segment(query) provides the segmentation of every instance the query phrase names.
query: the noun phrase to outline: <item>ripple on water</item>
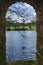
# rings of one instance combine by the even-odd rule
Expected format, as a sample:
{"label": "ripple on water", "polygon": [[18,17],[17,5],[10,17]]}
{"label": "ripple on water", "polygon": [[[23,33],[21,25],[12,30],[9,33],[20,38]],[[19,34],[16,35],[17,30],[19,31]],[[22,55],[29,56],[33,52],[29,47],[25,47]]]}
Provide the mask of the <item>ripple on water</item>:
{"label": "ripple on water", "polygon": [[[7,61],[11,61],[24,60],[36,60],[36,31],[6,31],[6,55]],[[23,35],[24,35],[24,36],[23,37]]]}

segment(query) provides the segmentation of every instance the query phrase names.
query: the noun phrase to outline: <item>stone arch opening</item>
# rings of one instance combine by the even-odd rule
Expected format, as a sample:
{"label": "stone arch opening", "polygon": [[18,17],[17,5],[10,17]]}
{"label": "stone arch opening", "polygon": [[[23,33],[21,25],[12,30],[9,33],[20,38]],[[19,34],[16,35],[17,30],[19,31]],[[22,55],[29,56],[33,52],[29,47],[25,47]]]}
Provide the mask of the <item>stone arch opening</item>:
{"label": "stone arch opening", "polygon": [[[10,0],[8,1],[8,0],[5,1],[5,0],[4,1],[1,1],[1,20],[0,20],[1,22],[0,23],[1,23],[0,30],[1,30],[0,35],[1,35],[1,41],[0,42],[1,42],[1,45],[0,46],[2,50],[0,51],[1,52],[1,56],[0,56],[1,62],[0,62],[2,65],[5,65],[6,64],[6,57],[5,56],[6,56],[6,53],[5,50],[6,50],[6,47],[5,47],[5,14],[6,14],[6,11],[8,6],[15,2],[17,2],[18,0],[16,0],[14,1],[14,0],[12,1],[12,0]],[[41,15],[41,17],[40,18],[43,18],[42,13],[43,13],[43,9],[41,9],[43,7],[42,3],[43,4],[42,2],[42,0],[41,1],[40,0],[38,1],[37,0],[34,1],[34,0],[31,0],[31,1],[26,1],[27,3],[29,3],[34,6],[33,7],[35,7],[36,11],[39,15],[38,17]],[[43,43],[43,37],[41,37],[39,35],[37,36],[37,47],[39,47],[40,44],[43,46],[42,42]],[[40,31],[38,29],[40,29],[39,26],[37,26],[37,34],[39,34],[39,32],[42,32],[42,34],[43,34],[42,30]],[[38,60],[38,64],[40,64],[43,65],[43,61],[41,57],[41,62],[40,62],[40,59]],[[37,25],[43,24],[43,22],[42,21],[43,21],[43,19],[42,20],[40,20],[40,23],[37,23]],[[39,52],[42,55],[41,51],[42,49],[40,49],[40,51],[38,50]],[[25,1],[25,0],[21,0],[21,1]],[[33,2],[35,2],[33,3]],[[4,32],[2,33],[2,32]],[[4,52],[2,53],[2,52]],[[19,0],[20,1],[20,0]],[[40,2],[40,3],[39,3]],[[43,28],[43,27],[42,27]],[[3,40],[3,41],[2,40]],[[40,42],[40,43],[39,42]],[[39,43],[39,44],[38,43]],[[37,49],[38,49],[38,48]],[[40,56],[40,55],[39,55]],[[40,57],[39,57],[40,58]]]}
{"label": "stone arch opening", "polygon": [[[23,46],[22,49],[25,49],[25,46]],[[26,37],[28,37],[27,35]],[[20,32],[20,34],[21,34],[21,33]],[[23,37],[23,34],[22,35]]]}

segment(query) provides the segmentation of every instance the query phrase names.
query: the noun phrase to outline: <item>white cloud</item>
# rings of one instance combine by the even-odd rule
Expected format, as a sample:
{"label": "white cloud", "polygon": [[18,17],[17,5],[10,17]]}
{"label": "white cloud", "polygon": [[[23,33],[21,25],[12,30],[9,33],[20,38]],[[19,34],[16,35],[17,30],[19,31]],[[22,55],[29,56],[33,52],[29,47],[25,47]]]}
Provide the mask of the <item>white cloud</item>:
{"label": "white cloud", "polygon": [[25,22],[25,23],[32,22],[33,19],[35,22],[36,17],[36,13],[33,7],[26,3],[18,2],[14,4],[13,4],[9,7],[7,12],[6,15],[6,20],[11,21],[15,21],[15,20],[20,23],[24,22],[23,21],[24,18]]}

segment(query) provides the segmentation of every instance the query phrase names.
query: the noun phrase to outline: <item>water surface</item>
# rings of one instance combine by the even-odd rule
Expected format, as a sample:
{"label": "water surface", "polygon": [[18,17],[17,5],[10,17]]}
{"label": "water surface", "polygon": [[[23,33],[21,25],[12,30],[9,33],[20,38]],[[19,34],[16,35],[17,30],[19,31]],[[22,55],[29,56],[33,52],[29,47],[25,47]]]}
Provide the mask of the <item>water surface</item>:
{"label": "water surface", "polygon": [[25,60],[36,60],[36,31],[6,31],[6,57],[7,61],[12,61]]}

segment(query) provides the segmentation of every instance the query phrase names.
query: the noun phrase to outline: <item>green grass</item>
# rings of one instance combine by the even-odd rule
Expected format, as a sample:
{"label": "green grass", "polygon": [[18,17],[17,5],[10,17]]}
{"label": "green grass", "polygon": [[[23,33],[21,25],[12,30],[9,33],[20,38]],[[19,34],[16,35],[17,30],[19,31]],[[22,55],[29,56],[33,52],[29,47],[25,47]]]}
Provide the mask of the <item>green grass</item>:
{"label": "green grass", "polygon": [[17,61],[15,62],[10,62],[6,65],[36,65],[36,61]]}
{"label": "green grass", "polygon": [[4,29],[9,30],[36,30],[36,26],[34,25],[29,26],[31,25],[28,26],[22,26],[18,25],[20,26],[6,26],[6,28]]}

